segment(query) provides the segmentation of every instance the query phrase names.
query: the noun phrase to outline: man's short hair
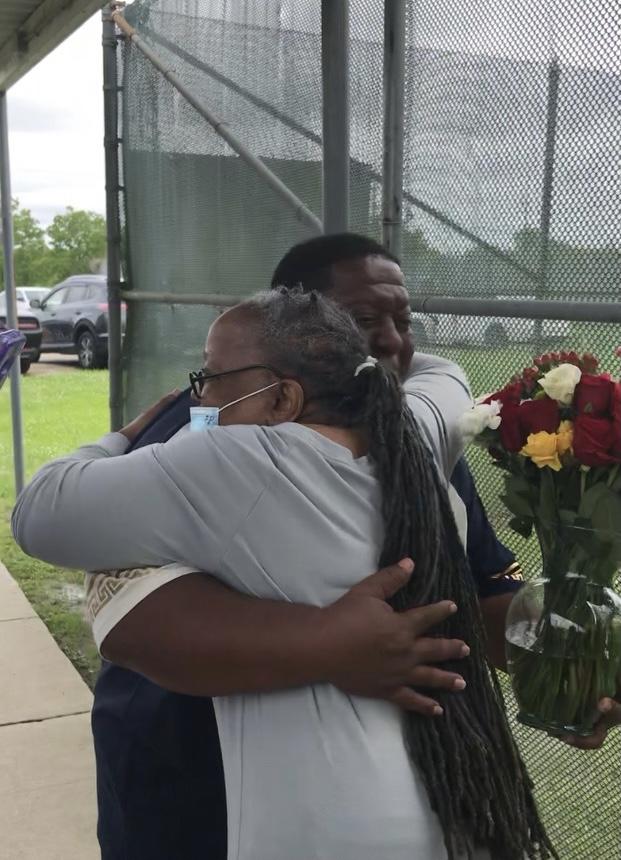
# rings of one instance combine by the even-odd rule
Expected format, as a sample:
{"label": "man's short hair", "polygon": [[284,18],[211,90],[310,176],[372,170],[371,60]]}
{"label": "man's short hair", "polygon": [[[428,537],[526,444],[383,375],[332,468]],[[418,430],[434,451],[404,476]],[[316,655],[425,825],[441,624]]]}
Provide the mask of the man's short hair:
{"label": "man's short hair", "polygon": [[271,280],[271,288],[301,286],[304,291],[316,290],[320,292],[329,289],[331,285],[331,267],[338,263],[356,260],[371,256],[379,256],[400,265],[400,261],[377,241],[362,235],[351,233],[343,233],[320,236],[293,246],[284,256],[277,265]]}

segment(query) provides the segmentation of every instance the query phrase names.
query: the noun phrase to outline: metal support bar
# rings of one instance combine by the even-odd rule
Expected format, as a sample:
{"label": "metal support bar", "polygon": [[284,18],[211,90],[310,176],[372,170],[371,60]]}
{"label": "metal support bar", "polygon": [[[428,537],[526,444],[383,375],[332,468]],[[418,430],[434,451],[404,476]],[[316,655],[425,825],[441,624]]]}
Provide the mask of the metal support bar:
{"label": "metal support bar", "polygon": [[140,302],[189,305],[199,305],[219,307],[232,307],[243,301],[245,297],[219,294],[186,294],[164,293],[144,291],[126,290],[120,293],[121,300],[131,302]]}
{"label": "metal support bar", "polygon": [[[526,318],[537,320],[567,320],[576,321],[621,323],[621,303],[601,302],[517,300],[505,300],[427,296],[429,297],[411,297],[411,308],[413,312],[457,315],[468,316]],[[219,307],[231,307],[243,301],[247,296],[219,294],[182,294],[139,291],[121,291],[121,299],[130,302],[148,302],[165,304],[196,305]]]}
{"label": "metal support bar", "polygon": [[212,127],[217,134],[224,139],[246,164],[250,166],[283,201],[292,209],[296,218],[315,233],[321,233],[324,225],[287,186],[229,130],[225,122],[216,117],[206,105],[188,89],[172,69],[166,67],[157,54],[148,47],[136,31],[132,28],[121,14],[117,12],[112,14],[112,18],[119,28],[163,76]]}
{"label": "metal support bar", "polygon": [[413,312],[423,313],[448,314],[466,316],[524,318],[536,320],[556,320],[607,323],[621,323],[621,303],[611,302],[589,302],[485,299],[429,296],[431,297],[412,297],[411,308]]}
{"label": "metal support bar", "polygon": [[[6,316],[8,328],[18,329],[15,286],[12,209],[8,132],[8,124],[6,92],[2,91],[0,95],[0,201],[2,213],[2,239],[4,262],[4,282],[6,301]],[[24,484],[24,454],[20,383],[20,362],[16,361],[12,367],[10,379],[12,429],[15,487],[17,493],[22,491]]]}
{"label": "metal support bar", "polygon": [[106,207],[108,298],[108,353],[110,430],[117,430],[123,426],[123,402],[121,357],[122,345],[120,284],[121,274],[121,241],[118,196],[119,179],[118,132],[117,46],[115,24],[110,16],[113,6],[102,12],[104,104],[104,128]]}
{"label": "metal support bar", "polygon": [[402,220],[403,156],[404,121],[405,44],[406,14],[406,4],[400,0],[384,0],[384,82],[383,173],[383,211],[382,234],[384,247],[399,258],[401,254]]}
{"label": "metal support bar", "polygon": [[327,234],[347,231],[349,215],[349,140],[349,4],[348,0],[321,0],[321,16],[323,151],[323,207],[324,229]]}

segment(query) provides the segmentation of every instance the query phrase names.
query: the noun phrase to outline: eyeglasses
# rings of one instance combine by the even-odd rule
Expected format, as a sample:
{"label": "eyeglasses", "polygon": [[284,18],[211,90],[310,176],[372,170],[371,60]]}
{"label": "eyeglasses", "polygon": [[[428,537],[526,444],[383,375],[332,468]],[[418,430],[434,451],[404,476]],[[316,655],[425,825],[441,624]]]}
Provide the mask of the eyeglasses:
{"label": "eyeglasses", "polygon": [[203,370],[196,372],[190,372],[189,375],[190,386],[195,397],[200,399],[205,382],[209,380],[233,374],[256,369],[263,369],[269,371],[281,380],[284,376],[280,371],[268,365],[260,364],[251,365],[220,372],[213,373]]}

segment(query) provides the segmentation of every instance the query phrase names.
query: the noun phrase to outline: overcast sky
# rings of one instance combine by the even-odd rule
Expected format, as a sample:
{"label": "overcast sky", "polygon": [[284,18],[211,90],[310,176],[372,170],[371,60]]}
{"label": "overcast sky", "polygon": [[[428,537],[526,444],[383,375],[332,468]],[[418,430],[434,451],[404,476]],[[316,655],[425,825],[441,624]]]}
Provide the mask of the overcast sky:
{"label": "overcast sky", "polygon": [[67,206],[92,210],[103,214],[105,209],[102,86],[101,18],[99,12],[8,91],[9,138],[13,195],[45,225]]}

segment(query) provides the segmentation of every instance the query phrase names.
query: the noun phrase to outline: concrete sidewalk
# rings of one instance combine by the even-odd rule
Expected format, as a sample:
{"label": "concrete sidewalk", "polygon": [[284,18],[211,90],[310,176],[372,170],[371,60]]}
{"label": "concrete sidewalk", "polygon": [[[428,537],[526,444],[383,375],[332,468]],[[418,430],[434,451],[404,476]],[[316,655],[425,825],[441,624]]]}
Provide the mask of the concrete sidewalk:
{"label": "concrete sidewalk", "polygon": [[91,693],[70,662],[60,650],[4,566],[0,562],[0,860],[96,860],[100,856],[96,839],[95,771],[90,730]]}

